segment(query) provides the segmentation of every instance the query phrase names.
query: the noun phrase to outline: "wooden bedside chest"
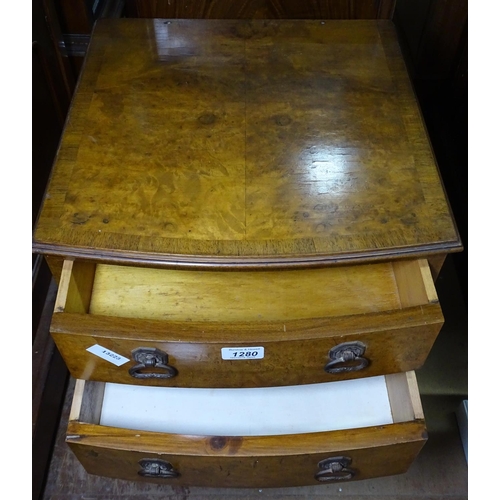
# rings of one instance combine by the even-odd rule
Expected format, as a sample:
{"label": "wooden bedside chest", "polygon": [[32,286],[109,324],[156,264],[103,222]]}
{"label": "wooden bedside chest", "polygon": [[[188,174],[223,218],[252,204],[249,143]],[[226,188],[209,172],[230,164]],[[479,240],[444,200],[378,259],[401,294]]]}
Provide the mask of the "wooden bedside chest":
{"label": "wooden bedside chest", "polygon": [[392,24],[388,21],[233,21],[125,19],[99,21],[95,27],[34,236],[34,251],[44,254],[60,286],[50,331],[77,385],[66,440],[89,473],[140,481],[171,482],[178,485],[248,487],[295,486],[389,475],[406,471],[427,438],[414,370],[422,366],[444,321],[433,283],[447,254],[462,249]]}

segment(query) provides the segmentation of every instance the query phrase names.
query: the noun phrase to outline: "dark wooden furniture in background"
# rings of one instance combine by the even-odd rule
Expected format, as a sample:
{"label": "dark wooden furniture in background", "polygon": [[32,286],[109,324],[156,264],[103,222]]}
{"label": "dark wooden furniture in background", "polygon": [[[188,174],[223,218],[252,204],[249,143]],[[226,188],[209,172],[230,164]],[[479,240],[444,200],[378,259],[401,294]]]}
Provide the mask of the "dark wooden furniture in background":
{"label": "dark wooden furniture in background", "polygon": [[62,130],[74,89],[75,79],[71,71],[67,60],[58,49],[58,45],[61,35],[55,14],[50,2],[34,1],[33,6],[32,60],[33,82],[33,93],[32,97],[33,113],[33,175],[32,220],[34,225],[39,210]]}
{"label": "dark wooden furniture in background", "polygon": [[[58,42],[61,36],[52,3],[43,1],[33,1],[32,8],[32,144],[33,149],[32,166],[32,225],[36,222],[43,199],[47,183],[74,88],[74,78],[67,61],[59,51]],[[56,288],[45,260],[39,255],[33,255],[32,264],[32,443],[33,471],[32,480],[33,498],[37,499],[42,495],[58,424],[68,376],[68,372],[49,334],[49,322],[47,312],[52,309],[55,299]]]}
{"label": "dark wooden furniture in background", "polygon": [[96,20],[100,18],[117,18],[123,16],[124,0],[51,0],[53,4],[60,25],[61,33],[61,38],[60,49],[67,59],[74,74],[78,75],[81,69],[93,26]]}
{"label": "dark wooden furniture in background", "polygon": [[398,30],[408,67],[423,114],[440,170],[463,242],[465,251],[453,256],[463,295],[467,300],[467,236],[468,214],[467,184],[468,150],[468,97],[467,92],[468,0],[397,0],[394,15],[394,22]]}
{"label": "dark wooden furniture in background", "polygon": [[250,0],[125,0],[125,13],[126,17],[197,19],[391,19],[396,0]]}

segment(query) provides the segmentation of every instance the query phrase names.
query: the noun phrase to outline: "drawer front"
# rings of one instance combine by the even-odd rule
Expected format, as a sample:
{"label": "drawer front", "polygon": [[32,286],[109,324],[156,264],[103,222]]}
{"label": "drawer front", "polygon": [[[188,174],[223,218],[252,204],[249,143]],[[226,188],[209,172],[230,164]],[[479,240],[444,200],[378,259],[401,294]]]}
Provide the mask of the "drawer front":
{"label": "drawer front", "polygon": [[[51,330],[54,339],[73,377],[80,379],[175,387],[246,387],[307,384],[409,371],[420,367],[424,362],[444,321],[426,261],[411,261],[407,263],[392,263],[336,269],[275,272],[201,274],[138,269],[65,262]],[[114,362],[117,356],[124,362],[118,366]]]}
{"label": "drawer front", "polygon": [[[307,324],[289,323],[286,334],[270,325],[262,324],[252,328],[241,327],[236,334],[227,333],[231,326],[201,327],[190,325],[189,329],[150,321],[84,316],[77,318],[56,314],[52,326],[52,335],[74,378],[107,381],[120,383],[178,387],[245,387],[307,384],[372,376],[413,370],[422,365],[441,327],[441,313],[438,305],[433,304],[423,308],[399,311],[382,315],[367,315],[363,318],[321,320]],[[95,344],[130,361],[116,367],[106,356],[102,358],[86,350]],[[237,359],[223,359],[222,348],[241,348],[232,353],[244,353],[244,347],[256,347],[249,354],[264,355],[260,360],[244,356]],[[140,353],[156,353],[155,364],[148,369],[140,358]],[[147,332],[142,339],[138,333]]]}
{"label": "drawer front", "polygon": [[412,422],[376,428],[289,436],[270,436],[249,438],[213,436],[207,437],[168,435],[141,432],[79,424],[70,425],[67,440],[73,451],[88,473],[136,481],[150,481],[163,484],[216,487],[289,487],[358,480],[406,472],[425,442],[425,427],[423,422]]}

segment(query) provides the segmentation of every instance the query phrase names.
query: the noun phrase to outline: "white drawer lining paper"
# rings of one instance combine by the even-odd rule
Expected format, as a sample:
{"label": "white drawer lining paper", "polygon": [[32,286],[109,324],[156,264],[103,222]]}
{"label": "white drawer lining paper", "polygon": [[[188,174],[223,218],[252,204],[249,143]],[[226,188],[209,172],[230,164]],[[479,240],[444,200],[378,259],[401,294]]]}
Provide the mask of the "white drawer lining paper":
{"label": "white drawer lining paper", "polygon": [[308,433],[389,424],[393,422],[384,376],[363,379],[308,385],[264,388],[234,389],[196,389],[149,387],[106,383],[100,425],[138,430],[193,435],[254,436]]}

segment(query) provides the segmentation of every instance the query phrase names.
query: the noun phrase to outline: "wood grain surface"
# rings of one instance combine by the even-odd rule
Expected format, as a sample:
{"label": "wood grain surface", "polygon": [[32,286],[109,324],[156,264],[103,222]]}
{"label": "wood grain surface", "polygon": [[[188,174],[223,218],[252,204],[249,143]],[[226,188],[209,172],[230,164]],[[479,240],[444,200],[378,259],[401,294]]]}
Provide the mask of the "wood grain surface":
{"label": "wood grain surface", "polygon": [[[72,375],[79,378],[133,384],[178,387],[238,387],[275,386],[325,382],[385,374],[420,368],[424,362],[441,328],[443,320],[439,305],[433,304],[401,311],[367,316],[363,318],[347,317],[339,320],[331,319],[289,322],[285,334],[282,324],[256,323],[252,327],[240,324],[184,325],[167,322],[93,316],[61,313],[55,316],[51,328],[51,333]],[[137,364],[132,358],[132,350],[143,347],[159,349],[168,354],[168,361],[178,372],[177,376],[167,379],[135,379],[129,373],[129,369]],[[365,357],[370,363],[363,370],[331,374],[325,372],[324,367],[330,360],[329,353],[332,348],[344,342],[362,342],[366,347]],[[222,360],[221,348],[250,347],[263,347],[265,355],[261,360]],[[90,353],[87,349],[97,344],[131,360],[119,367]]]}
{"label": "wood grain surface", "polygon": [[355,500],[366,498],[373,500],[398,500],[405,498],[424,500],[431,498],[452,498],[456,500],[467,500],[467,465],[453,412],[456,408],[460,398],[445,396],[422,396],[429,435],[428,441],[406,474],[342,483],[318,484],[314,486],[259,489],[243,489],[223,487],[200,487],[178,486],[169,482],[160,484],[109,478],[87,473],[65,441],[67,430],[69,408],[73,393],[71,384],[68,391],[51,465],[44,500],[81,500],[82,492],[89,498],[112,500],[125,499],[132,500],[209,500],[311,500],[330,500],[334,499]]}
{"label": "wood grain surface", "polygon": [[[267,487],[314,485],[320,483],[315,477],[320,461],[331,457],[346,456],[353,461],[349,467],[354,475],[350,481],[401,473],[406,471],[427,439],[425,424],[422,417],[420,400],[416,401],[416,409],[411,409],[404,418],[398,401],[391,402],[392,411],[397,414],[394,424],[322,432],[260,436],[235,436],[185,435],[127,429],[100,425],[98,420],[83,420],[82,415],[88,415],[87,409],[101,406],[102,391],[93,389],[105,384],[79,382],[75,390],[77,404],[72,407],[72,418],[68,425],[67,442],[88,472],[106,476],[135,480],[193,486]],[[174,478],[143,478],[138,473],[141,469],[139,461],[146,459],[168,461],[180,475]],[[414,373],[385,377],[392,381],[399,398],[412,407],[411,393],[419,393]],[[90,391],[85,390],[87,385],[91,387]]]}
{"label": "wood grain surface", "polygon": [[[229,322],[288,321],[299,319],[353,315],[401,308],[400,292],[391,262],[370,265],[333,267],[321,269],[238,272],[222,272],[148,269],[124,266],[97,265],[91,302],[87,311],[91,314],[135,318],[206,322]],[[423,280],[416,272],[410,276],[412,290]],[[426,304],[425,294],[421,301],[415,301],[409,305]],[[78,312],[68,306],[67,311]]]}
{"label": "wood grain surface", "polygon": [[34,250],[49,254],[173,266],[246,266],[320,264],[445,253],[462,249],[393,27],[390,21],[230,21],[123,19],[97,22],[34,237]]}
{"label": "wood grain surface", "polygon": [[[176,387],[243,387],[317,383],[413,370],[423,364],[443,324],[443,318],[427,263],[421,260],[319,269],[268,271],[226,272],[146,269],[65,261],[55,313],[52,320],[51,333],[74,378],[126,383]],[[168,363],[178,371],[176,377],[139,379],[130,376],[129,369],[137,364],[131,352],[139,348],[159,349],[168,355]],[[361,370],[331,374],[324,371],[331,348],[347,342],[361,342],[366,348],[365,358],[370,363]],[[264,351],[263,359],[226,360],[221,357],[221,348],[261,347]],[[127,358],[127,363],[117,366],[86,351],[95,344]],[[84,300],[89,308],[81,311]]]}
{"label": "wood grain surface", "polygon": [[[89,473],[141,482],[147,481],[159,484],[172,483],[176,485],[222,487],[289,487],[321,484],[314,478],[320,461],[331,457],[346,456],[352,459],[352,468],[355,472],[354,480],[405,473],[426,441],[425,424],[420,421],[401,423],[383,427],[287,436],[244,438],[223,438],[199,436],[184,436],[144,432],[76,423],[69,423],[68,432],[71,437],[67,441],[72,450]],[[167,460],[181,476],[173,479],[142,478],[139,474],[139,461],[144,458]]]}
{"label": "wood grain surface", "polygon": [[159,18],[219,19],[362,19],[391,18],[396,0],[247,0],[128,0],[125,7],[128,17]]}

